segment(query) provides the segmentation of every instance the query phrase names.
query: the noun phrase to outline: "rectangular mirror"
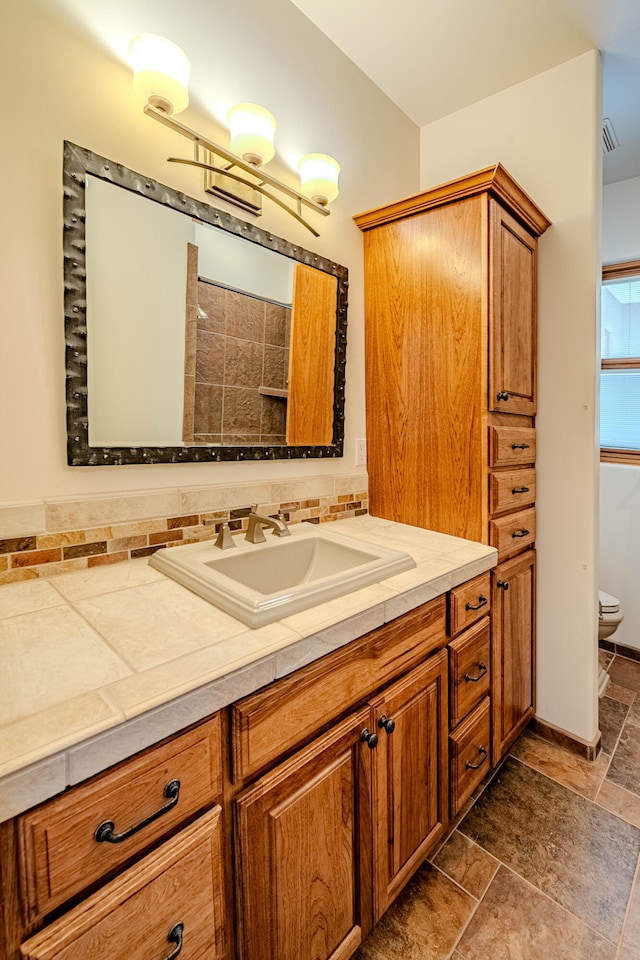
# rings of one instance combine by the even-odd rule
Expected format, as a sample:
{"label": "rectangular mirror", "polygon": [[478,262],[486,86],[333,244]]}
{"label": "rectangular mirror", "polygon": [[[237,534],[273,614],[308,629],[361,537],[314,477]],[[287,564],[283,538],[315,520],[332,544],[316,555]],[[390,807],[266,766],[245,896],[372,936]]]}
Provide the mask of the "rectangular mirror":
{"label": "rectangular mirror", "polygon": [[64,147],[64,243],[68,461],[73,466],[341,456],[344,433],[344,394],[348,279],[346,268],[68,142]]}

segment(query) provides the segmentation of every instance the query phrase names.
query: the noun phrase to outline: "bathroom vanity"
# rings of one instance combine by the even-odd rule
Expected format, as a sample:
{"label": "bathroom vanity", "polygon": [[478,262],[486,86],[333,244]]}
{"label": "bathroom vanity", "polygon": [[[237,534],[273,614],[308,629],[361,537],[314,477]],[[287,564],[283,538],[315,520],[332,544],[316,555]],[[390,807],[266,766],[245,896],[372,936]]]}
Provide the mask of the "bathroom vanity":
{"label": "bathroom vanity", "polygon": [[[416,560],[415,568],[289,619],[290,637],[274,642],[274,624],[251,632],[240,626],[230,649],[253,642],[252,664],[263,669],[262,680],[239,679],[226,704],[169,735],[0,824],[1,902],[6,959],[53,960],[169,957],[293,960],[309,956],[336,960],[350,956],[468,801],[492,765],[490,729],[490,571],[497,554],[491,547],[367,517],[343,522],[350,534],[383,538],[387,546],[407,550]],[[104,735],[85,741],[89,756],[100,750],[115,756]],[[150,588],[185,590],[152,570]],[[210,623],[211,605],[185,592]],[[215,682],[225,682],[225,667],[217,664],[210,702],[215,705]],[[80,593],[74,573],[65,578],[68,596]],[[153,672],[143,672],[127,682],[151,683]],[[117,603],[116,591],[98,596],[102,604]],[[116,744],[127,723],[108,731]],[[122,595],[132,589],[122,564]],[[84,745],[69,737],[69,755]],[[270,681],[263,667],[273,659]],[[190,683],[196,694],[203,677]]]}

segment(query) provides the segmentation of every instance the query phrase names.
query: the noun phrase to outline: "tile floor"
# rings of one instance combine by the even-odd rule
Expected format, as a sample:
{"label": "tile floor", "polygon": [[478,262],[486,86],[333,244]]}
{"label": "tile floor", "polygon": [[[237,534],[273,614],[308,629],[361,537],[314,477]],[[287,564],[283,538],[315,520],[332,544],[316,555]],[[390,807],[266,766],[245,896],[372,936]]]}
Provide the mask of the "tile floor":
{"label": "tile floor", "polygon": [[600,650],[601,662],[612,678],[600,703],[602,752],[593,764],[526,731],[443,846],[424,864],[357,953],[357,960],[640,960],[640,663]]}

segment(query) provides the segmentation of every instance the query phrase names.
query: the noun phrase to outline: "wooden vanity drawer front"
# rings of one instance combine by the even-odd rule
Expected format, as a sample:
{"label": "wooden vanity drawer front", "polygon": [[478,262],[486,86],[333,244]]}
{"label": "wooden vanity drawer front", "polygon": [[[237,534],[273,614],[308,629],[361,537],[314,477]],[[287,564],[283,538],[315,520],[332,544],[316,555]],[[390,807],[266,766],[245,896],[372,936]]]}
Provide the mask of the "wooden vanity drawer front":
{"label": "wooden vanity drawer front", "polygon": [[442,596],[371,632],[235,704],[232,711],[233,776],[236,783],[247,779],[292,748],[306,741],[354,705],[427,658],[432,652],[446,645],[445,597]]}
{"label": "wooden vanity drawer front", "polygon": [[490,621],[488,617],[449,643],[450,727],[454,728],[489,692],[490,686]]}
{"label": "wooden vanity drawer front", "polygon": [[488,571],[466,582],[450,591],[449,596],[449,636],[455,636],[488,613],[490,609],[490,572]]}
{"label": "wooden vanity drawer front", "polygon": [[492,467],[534,463],[536,458],[536,435],[535,428],[525,427],[491,426],[490,430],[489,454],[490,460],[488,464]]}
{"label": "wooden vanity drawer front", "polygon": [[475,709],[449,736],[450,756],[451,815],[455,816],[476,787],[482,780],[491,767],[490,750],[491,746],[490,729],[490,700],[487,696]]}
{"label": "wooden vanity drawer front", "polygon": [[[222,775],[220,719],[217,715],[193,729],[130,759],[19,817],[22,882],[29,920],[36,920],[114,871],[214,803],[222,792]],[[129,830],[164,807],[169,809],[121,842],[98,842],[95,838],[96,829],[106,821],[112,821],[116,835]],[[177,804],[165,795],[165,787],[174,780],[180,781]]]}
{"label": "wooden vanity drawer front", "polygon": [[536,516],[535,507],[490,521],[490,545],[497,548],[499,561],[517,553],[534,543],[536,534]]}
{"label": "wooden vanity drawer front", "polygon": [[495,515],[519,509],[534,504],[536,497],[536,475],[534,467],[497,473],[491,473],[489,479],[490,514]]}
{"label": "wooden vanity drawer front", "polygon": [[[216,807],[115,880],[109,883],[78,906],[22,944],[21,951],[26,960],[156,960],[175,955],[181,937],[175,926],[183,923],[182,939],[185,960],[219,960],[225,954],[224,933],[221,808]],[[173,940],[167,939],[173,930]]]}

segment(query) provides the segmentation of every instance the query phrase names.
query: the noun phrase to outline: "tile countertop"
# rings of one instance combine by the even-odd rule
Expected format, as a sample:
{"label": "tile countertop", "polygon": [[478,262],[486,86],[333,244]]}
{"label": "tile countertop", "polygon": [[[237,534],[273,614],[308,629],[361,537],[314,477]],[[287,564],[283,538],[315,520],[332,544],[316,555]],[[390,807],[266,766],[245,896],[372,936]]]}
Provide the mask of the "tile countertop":
{"label": "tile countertop", "polygon": [[0,698],[0,822],[71,786],[433,598],[496,565],[497,550],[481,544],[369,516],[341,520],[332,530],[409,552],[418,564],[413,569],[258,629],[251,629],[149,566],[146,558],[0,587],[0,653],[2,694]]}

